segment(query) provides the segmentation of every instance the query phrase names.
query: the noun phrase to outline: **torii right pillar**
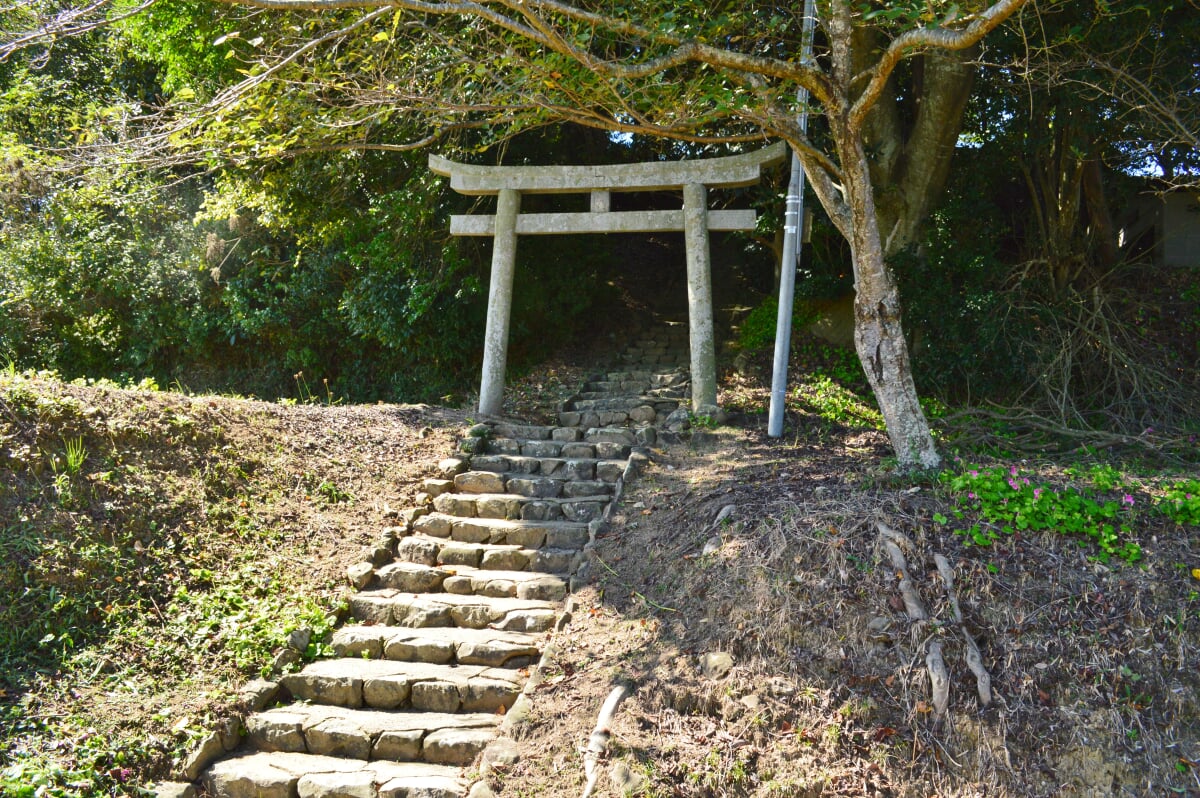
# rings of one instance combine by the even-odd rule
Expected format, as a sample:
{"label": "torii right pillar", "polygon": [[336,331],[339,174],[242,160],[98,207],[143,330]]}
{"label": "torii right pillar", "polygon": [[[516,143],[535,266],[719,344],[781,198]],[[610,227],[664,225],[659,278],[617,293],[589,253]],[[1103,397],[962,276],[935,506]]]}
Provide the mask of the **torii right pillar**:
{"label": "torii right pillar", "polygon": [[713,317],[707,201],[707,190],[705,184],[689,183],[683,186],[683,208],[688,290],[690,362],[692,386],[692,411],[697,414],[704,406],[716,406],[717,402],[714,331]]}

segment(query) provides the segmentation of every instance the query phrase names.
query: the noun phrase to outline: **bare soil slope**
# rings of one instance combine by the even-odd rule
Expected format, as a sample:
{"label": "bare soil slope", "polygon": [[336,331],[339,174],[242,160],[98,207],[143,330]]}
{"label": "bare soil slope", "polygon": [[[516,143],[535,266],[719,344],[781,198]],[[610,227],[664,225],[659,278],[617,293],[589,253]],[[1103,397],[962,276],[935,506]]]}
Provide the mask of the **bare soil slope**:
{"label": "bare soil slope", "polygon": [[[1137,566],[1097,563],[1088,548],[1060,535],[1027,534],[990,548],[967,547],[932,516],[951,511],[937,485],[891,481],[879,465],[888,452],[882,434],[842,429],[783,445],[746,430],[700,431],[689,445],[662,451],[647,475],[625,496],[612,528],[594,552],[589,581],[522,734],[529,755],[497,780],[502,795],[579,796],[584,782],[581,755],[604,697],[618,683],[633,690],[617,715],[599,796],[1121,796],[1200,795],[1200,583],[1191,571],[1200,561],[1198,530],[1166,524],[1137,530],[1146,558]],[[966,665],[964,641],[933,560],[939,552],[951,562],[966,629],[977,642],[991,677],[993,700],[981,708],[976,679]],[[880,544],[879,519],[909,537],[908,566],[931,621],[909,623],[892,563]],[[933,705],[925,655],[931,641],[941,641],[950,678],[950,712],[939,717]],[[729,674],[703,666],[714,652],[733,656]]]}
{"label": "bare soil slope", "polygon": [[[1145,553],[1139,565],[1101,564],[1073,539],[1043,532],[1010,536],[989,548],[967,547],[943,520],[954,508],[942,485],[894,478],[885,470],[886,441],[878,432],[799,417],[801,432],[783,442],[765,439],[752,419],[737,427],[695,430],[689,441],[657,450],[646,474],[627,491],[610,528],[599,540],[573,615],[520,733],[525,754],[517,764],[490,777],[502,796],[578,796],[583,786],[582,750],[605,695],[618,682],[632,689],[617,718],[597,796],[1066,796],[1200,795],[1200,540],[1197,529],[1146,516],[1135,533]],[[241,683],[270,665],[291,629],[320,626],[338,611],[345,565],[361,559],[393,512],[413,505],[420,479],[453,448],[467,414],[437,408],[288,406],[252,401],[63,384],[46,376],[6,374],[0,385],[0,795],[137,795],[137,785],[164,774],[222,712]],[[875,522],[882,520],[909,538],[908,567],[931,620],[911,623]],[[994,699],[982,708],[958,624],[934,566],[935,553],[951,562],[965,623],[991,676]],[[576,371],[547,368],[513,387],[511,409],[529,416],[578,380]],[[931,641],[941,642],[950,676],[950,712],[941,717],[933,705],[924,656]],[[1053,463],[1020,464],[1062,480]]]}

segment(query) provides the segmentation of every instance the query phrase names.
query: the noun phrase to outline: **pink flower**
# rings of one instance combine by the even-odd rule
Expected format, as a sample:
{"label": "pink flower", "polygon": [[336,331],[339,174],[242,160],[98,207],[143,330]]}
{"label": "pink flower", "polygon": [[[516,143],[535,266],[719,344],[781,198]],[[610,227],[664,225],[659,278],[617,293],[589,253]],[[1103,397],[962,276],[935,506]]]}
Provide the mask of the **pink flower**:
{"label": "pink flower", "polygon": [[1122,499],[1122,503],[1128,506],[1134,506],[1134,498],[1128,493],[1124,494]]}
{"label": "pink flower", "polygon": [[1014,477],[1017,475],[1018,471],[1015,465],[1010,468],[1010,475]]}
{"label": "pink flower", "polygon": [[968,497],[971,499],[976,499],[977,497],[976,495],[973,491],[968,493]]}
{"label": "pink flower", "polygon": [[1034,498],[1035,500],[1039,499],[1041,494],[1043,492],[1041,488],[1036,488],[1033,492]]}

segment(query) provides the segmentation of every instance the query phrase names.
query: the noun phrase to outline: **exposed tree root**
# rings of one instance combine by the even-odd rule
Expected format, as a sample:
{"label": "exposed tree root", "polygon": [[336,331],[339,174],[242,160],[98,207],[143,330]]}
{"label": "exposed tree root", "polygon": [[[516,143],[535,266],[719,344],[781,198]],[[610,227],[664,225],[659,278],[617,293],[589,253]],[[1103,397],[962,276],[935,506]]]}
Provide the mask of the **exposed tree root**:
{"label": "exposed tree root", "polygon": [[[921,624],[928,620],[929,615],[909,574],[908,565],[901,548],[912,548],[912,543],[907,537],[880,521],[877,525],[884,547],[899,578],[899,588],[910,623]],[[936,721],[939,725],[947,715],[949,704],[949,675],[944,662],[941,643],[935,640],[929,643],[925,660],[931,683],[931,698],[935,711]]]}
{"label": "exposed tree root", "polygon": [[899,578],[899,589],[906,608],[906,613],[912,622],[924,621],[928,619],[928,614],[911,579],[901,546],[911,548],[912,544],[907,537],[893,530],[881,521],[877,523],[885,549]]}
{"label": "exposed tree root", "polygon": [[955,622],[959,625],[966,647],[965,657],[969,668],[976,677],[978,694],[982,706],[989,706],[992,696],[990,675],[984,666],[981,654],[975,641],[966,629],[957,597],[954,590],[954,576],[952,567],[945,556],[939,553],[934,555],[935,564],[943,582]]}

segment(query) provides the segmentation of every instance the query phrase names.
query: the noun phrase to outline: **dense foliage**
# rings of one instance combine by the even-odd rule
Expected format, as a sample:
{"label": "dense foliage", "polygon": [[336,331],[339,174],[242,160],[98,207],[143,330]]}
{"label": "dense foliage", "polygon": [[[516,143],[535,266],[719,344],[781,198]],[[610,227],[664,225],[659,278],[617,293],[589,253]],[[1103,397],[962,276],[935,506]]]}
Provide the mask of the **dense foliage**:
{"label": "dense foliage", "polygon": [[[52,367],[67,376],[102,376],[306,399],[434,399],[470,391],[479,355],[487,266],[487,245],[450,239],[446,217],[469,206],[425,170],[424,153],[401,146],[435,129],[452,155],[476,160],[483,146],[509,140],[492,159],[590,162],[711,154],[710,146],[635,137],[631,146],[579,128],[548,128],[509,138],[570,106],[620,119],[621,108],[710,108],[710,116],[675,120],[718,137],[739,135],[755,101],[745,89],[690,66],[618,100],[607,84],[550,53],[538,60],[518,48],[489,65],[461,58],[480,41],[455,36],[452,21],[384,15],[273,13],[187,0],[165,0],[115,26],[10,55],[0,66],[0,357],[22,367]],[[979,73],[951,171],[919,234],[890,260],[901,287],[916,379],[922,391],[950,401],[1025,403],[1073,425],[1103,425],[1116,408],[1123,426],[1184,419],[1194,407],[1194,280],[1144,278],[1145,240],[1117,248],[1112,230],[1147,182],[1130,176],[1153,160],[1164,175],[1186,184],[1195,151],[1181,144],[1196,118],[1192,43],[1195,19],[1167,2],[1119,9],[1061,4],[1038,6],[989,40],[989,60],[1021,67]],[[542,239],[522,246],[512,346],[516,366],[571,338],[608,298],[607,284],[622,271],[601,239]],[[678,6],[659,20],[658,36],[691,36],[777,57],[799,47],[797,16],[725,6],[697,23],[691,6]],[[829,218],[819,211],[798,290],[809,299],[834,300],[852,289],[851,252]],[[913,25],[941,25],[926,7],[892,6],[864,14],[884,38]],[[898,72],[889,112],[909,121],[926,62],[914,60]],[[764,215],[763,242],[778,247],[779,175],[753,199]],[[542,85],[535,104],[498,94],[500,74]],[[463,108],[419,109],[413,96],[457,91]],[[153,113],[164,104],[193,112],[174,124]],[[868,138],[875,169],[884,169],[886,140]],[[759,339],[771,338],[770,308],[762,308]],[[816,116],[811,140],[819,145],[830,132]],[[1160,102],[1130,103],[1139,86]],[[617,38],[591,44],[618,57]],[[288,87],[324,85],[327,91],[288,91]]]}
{"label": "dense foliage", "polygon": [[[112,134],[104,115],[133,114],[144,97],[212,93],[231,59],[212,62],[179,25],[160,27],[151,16],[128,31],[110,30],[52,50],[46,63],[8,64],[0,108],[4,123],[0,240],[0,358],[21,367],[53,368],[67,377],[154,378],[159,384],[311,399],[430,401],[469,391],[478,360],[486,289],[486,249],[448,236],[448,213],[465,205],[424,167],[424,154],[336,150],[212,171],[193,165],[114,168],[106,157],[98,167],[50,153],[94,131]],[[537,358],[566,336],[597,297],[596,276],[608,257],[605,248],[562,241],[522,251],[513,345],[515,366]],[[527,145],[551,149],[568,145],[549,135]],[[209,8],[192,5],[192,17],[206,17]]]}

